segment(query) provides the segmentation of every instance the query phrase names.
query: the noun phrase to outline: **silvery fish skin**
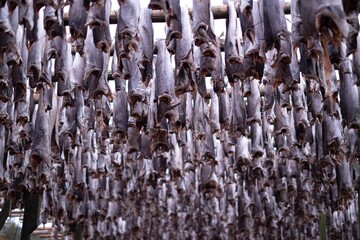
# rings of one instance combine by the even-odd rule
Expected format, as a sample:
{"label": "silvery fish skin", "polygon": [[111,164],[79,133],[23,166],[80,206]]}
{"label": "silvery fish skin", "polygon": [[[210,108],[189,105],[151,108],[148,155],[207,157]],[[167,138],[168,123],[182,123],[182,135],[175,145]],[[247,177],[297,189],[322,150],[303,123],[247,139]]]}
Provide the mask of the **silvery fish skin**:
{"label": "silvery fish skin", "polygon": [[[131,49],[138,51],[139,46],[139,41],[138,28],[140,12],[140,4],[138,0],[125,0],[119,2],[120,8],[118,12],[118,16],[117,20],[118,20],[116,33],[116,37],[119,41],[121,48],[120,56],[127,56]],[[119,57],[120,60],[123,57]]]}
{"label": "silvery fish skin", "polygon": [[78,53],[76,53],[72,64],[70,75],[71,81],[74,85],[74,87],[82,89],[84,89],[85,83],[82,81],[84,81],[85,65],[85,57],[82,56]]}
{"label": "silvery fish skin", "polygon": [[[199,75],[200,77],[204,77],[209,74],[210,74],[216,70],[217,69],[216,62],[216,47],[213,45],[207,46],[204,44],[203,43],[200,47],[200,51],[195,53],[201,53],[200,58],[199,56],[200,62],[200,68]],[[212,55],[210,56],[204,55],[204,52],[208,52],[207,51],[211,52]]]}
{"label": "silvery fish skin", "polygon": [[152,68],[153,56],[153,51],[154,45],[153,41],[154,37],[153,27],[151,23],[151,14],[152,12],[148,9],[141,9],[139,21],[139,32],[140,40],[141,56],[142,56],[140,69],[142,74],[142,80],[145,84],[146,87],[149,83],[152,77],[153,67]]}
{"label": "silvery fish skin", "polygon": [[[217,67],[215,71],[212,73],[211,78],[212,83],[213,87],[213,91],[217,93],[222,92],[223,92],[226,85],[225,81],[224,80],[224,69],[221,52],[219,45],[216,50],[216,63]],[[219,44],[219,40],[218,38],[218,42]]]}
{"label": "silvery fish skin", "polygon": [[328,114],[324,114],[323,129],[324,154],[331,154],[338,153],[340,152],[342,147],[343,147],[343,139],[344,141],[343,133],[340,128],[341,122],[336,116],[329,116]]}
{"label": "silvery fish skin", "polygon": [[199,93],[197,91],[196,95],[194,109],[195,110],[193,114],[193,122],[195,138],[198,139],[204,139],[205,135],[206,128],[205,113],[205,104],[203,99]]}
{"label": "silvery fish skin", "polygon": [[233,2],[229,2],[228,5],[229,16],[227,20],[227,29],[226,38],[225,42],[226,46],[225,50],[226,60],[230,64],[242,63],[243,53],[243,51],[242,46],[240,42],[240,38],[238,35],[238,30],[239,28],[237,23],[236,10]]}
{"label": "silvery fish skin", "polygon": [[46,31],[49,38],[50,39],[52,39],[57,36],[63,37],[64,32],[63,25],[63,9],[56,9],[52,6],[46,6],[44,12],[44,26]]}
{"label": "silvery fish skin", "polygon": [[104,69],[104,64],[107,64],[104,60],[105,55],[101,52],[101,50],[95,47],[93,40],[93,30],[88,27],[86,40],[85,41],[85,50],[88,54],[85,56],[86,62],[84,77],[85,89],[91,92],[93,96],[94,92],[98,86],[97,82],[100,82],[103,77],[106,77],[102,74],[108,69]]}
{"label": "silvery fish skin", "polygon": [[257,81],[258,80],[252,79],[254,80],[250,80],[251,91],[249,97],[248,95],[247,107],[247,111],[246,109],[247,115],[247,120],[245,120],[249,123],[258,122],[260,125],[261,123],[260,101],[261,99],[259,85]]}
{"label": "silvery fish skin", "polygon": [[319,88],[320,88],[319,84],[314,80],[310,80],[308,81],[307,94],[307,102],[310,113],[311,112],[313,120],[317,119],[321,121],[322,120],[323,112],[323,97],[321,93]]}
{"label": "silvery fish skin", "polygon": [[220,131],[220,125],[219,118],[220,120],[219,113],[219,99],[217,93],[216,93],[213,91],[211,91],[211,100],[210,111],[209,116],[210,114],[210,119],[209,123],[211,127],[212,131],[212,133],[216,133],[216,132]]}
{"label": "silvery fish skin", "polygon": [[347,21],[349,25],[349,30],[346,43],[347,47],[346,53],[347,55],[352,54],[357,50],[357,38],[359,31],[360,28],[359,21],[355,12],[351,12],[353,13],[347,14]]}
{"label": "silvery fish skin", "polygon": [[[360,48],[358,47],[354,53],[353,56],[353,70],[357,77],[358,81],[355,84],[359,86],[360,82]],[[360,37],[358,34],[357,39],[357,46],[360,46]]]}
{"label": "silvery fish skin", "polygon": [[247,115],[243,94],[241,87],[240,82],[235,82],[232,94],[232,99],[230,125],[230,129],[231,134],[238,135],[245,135],[247,132],[247,125],[246,123]]}
{"label": "silvery fish skin", "polygon": [[174,0],[168,0],[167,3],[168,8],[167,11],[166,18],[165,16],[166,23],[169,28],[169,30],[166,37],[166,41],[167,45],[172,41],[175,39],[181,39],[182,37],[182,23],[181,19],[182,15],[182,11],[180,5],[180,1]]}
{"label": "silvery fish skin", "polygon": [[226,91],[219,94],[219,120],[221,128],[222,129],[227,129],[229,128],[230,120],[229,114],[230,110],[229,94]]}
{"label": "silvery fish skin", "polygon": [[274,130],[276,135],[283,134],[288,134],[289,132],[289,121],[287,108],[283,107],[281,107],[279,100],[275,100],[275,114],[276,118],[275,119]]}
{"label": "silvery fish skin", "polygon": [[109,25],[109,21],[111,6],[111,1],[107,0],[102,0],[95,3],[90,6],[90,9],[87,22],[86,22],[85,26],[91,26],[93,33],[93,40],[96,47],[100,49],[105,53],[109,52],[111,44],[111,39]]}
{"label": "silvery fish skin", "polygon": [[[284,3],[282,0],[264,1],[260,0],[259,3],[260,13],[263,17],[264,37],[265,37],[266,49],[270,49],[273,47],[277,48],[279,52],[280,58],[282,58],[282,61],[289,62],[289,55],[286,60],[281,56],[282,52],[281,49],[285,45],[290,43],[290,35],[286,28],[286,22],[284,12],[282,11]],[[286,55],[291,54],[291,49],[287,49],[282,53]],[[283,38],[284,40],[280,40]],[[290,60],[291,62],[291,55]]]}
{"label": "silvery fish skin", "polygon": [[301,83],[296,85],[298,86],[295,91],[294,89],[293,91],[292,98],[293,105],[294,111],[293,109],[294,121],[296,130],[297,140],[301,143],[303,139],[304,140],[306,132],[306,130],[310,125],[308,118],[308,112],[307,114],[308,109],[304,92],[304,84]]}
{"label": "silvery fish skin", "polygon": [[77,40],[79,38],[85,38],[86,36],[87,27],[85,26],[87,19],[87,13],[83,4],[84,0],[73,0],[70,6],[69,11],[69,21],[70,33],[73,40]]}
{"label": "silvery fish skin", "polygon": [[212,25],[213,18],[212,13],[210,7],[210,1],[208,0],[204,0],[197,2],[198,1],[193,1],[193,23],[194,41],[196,46],[199,46],[203,44],[203,43],[210,44],[210,42],[215,45],[217,44],[216,39]]}
{"label": "silvery fish skin", "polygon": [[[333,41],[335,43],[340,43],[341,39],[348,35],[348,26],[345,17],[342,1],[338,0],[334,1],[312,2],[311,4],[305,1],[301,0],[298,2],[299,6],[299,10],[302,21],[304,32],[308,42],[308,46],[312,46],[316,41],[319,37],[318,32],[320,31]],[[329,30],[333,33],[331,37],[329,34]],[[322,19],[327,19],[330,21],[322,21]]]}
{"label": "silvery fish skin", "polygon": [[358,87],[354,84],[352,74],[353,76],[351,64],[348,58],[342,61],[341,70],[339,71],[340,79],[340,106],[343,119],[349,128],[354,128],[358,129],[360,127],[358,118],[360,105],[359,104]]}
{"label": "silvery fish skin", "polygon": [[203,144],[203,149],[202,158],[206,159],[206,161],[212,162],[216,161],[215,160],[214,143],[212,131],[211,127],[208,121],[206,121],[205,132],[205,138]]}
{"label": "silvery fish skin", "polygon": [[175,91],[177,96],[195,89],[195,82],[193,78],[194,74],[193,73],[195,70],[195,66],[193,56],[192,46],[193,38],[191,25],[190,18],[187,7],[182,7],[181,10],[182,37],[182,38],[176,40],[175,64],[176,68],[175,83]]}
{"label": "silvery fish skin", "polygon": [[[35,123],[35,127],[33,131],[33,141],[30,158],[31,160],[31,167],[34,171],[42,164],[49,166],[50,162],[49,155],[50,155],[49,148],[50,150],[49,127],[49,116],[47,112],[46,113],[44,107],[41,103],[38,107],[36,117]],[[42,102],[43,96],[43,91],[40,97],[40,103]]]}
{"label": "silvery fish skin", "polygon": [[115,89],[118,90],[116,91],[125,89],[125,80],[124,80],[122,75],[118,67],[118,58],[116,52],[116,48],[112,57],[113,57],[111,67],[111,72],[114,79],[115,85]]}
{"label": "silvery fish skin", "polygon": [[174,121],[177,117],[174,108],[178,105],[176,97],[175,99],[174,86],[175,81],[174,78],[174,73],[171,64],[170,56],[165,46],[165,40],[159,40],[157,44],[158,48],[158,53],[156,61],[156,79],[154,83],[155,85],[155,98],[158,104],[158,121],[160,122],[163,117],[168,117]]}
{"label": "silvery fish skin", "polygon": [[4,6],[0,8],[0,32],[3,33],[8,33],[12,35],[16,35],[15,34],[12,29],[12,27],[10,23],[9,14],[9,10],[8,5],[6,2]]}
{"label": "silvery fish skin", "polygon": [[130,64],[129,62],[130,72],[131,78],[128,83],[128,95],[130,107],[130,112],[132,116],[137,117],[146,116],[147,112],[147,94],[145,86],[142,80],[141,72],[137,63],[139,60],[139,54],[135,52],[131,54],[132,56]]}
{"label": "silvery fish skin", "polygon": [[40,14],[39,19],[37,22],[37,26],[38,30],[36,35],[38,40],[33,44],[31,46],[28,57],[28,75],[32,80],[30,81],[31,85],[31,87],[33,87],[38,83],[40,79],[40,75],[42,68],[41,62],[44,55],[44,51],[46,38],[45,36],[46,34],[43,25],[43,14]]}
{"label": "silvery fish skin", "polygon": [[251,153],[254,158],[262,157],[264,153],[263,148],[263,141],[262,130],[261,126],[259,122],[252,122],[250,123],[251,133],[250,131],[251,139]]}
{"label": "silvery fish skin", "polygon": [[56,57],[55,60],[55,76],[58,80],[58,93],[56,93],[60,96],[62,96],[65,94],[70,94],[73,88],[74,87],[72,81],[71,83],[72,78],[70,77],[70,73],[73,62],[72,63],[71,46],[64,38],[64,41],[62,45],[61,55]]}
{"label": "silvery fish skin", "polygon": [[252,0],[248,0],[246,1],[240,1],[240,4],[238,5],[239,17],[241,25],[241,29],[243,34],[242,38],[248,38],[253,44],[255,39],[255,35],[254,26],[252,11],[253,2]]}
{"label": "silvery fish skin", "polygon": [[238,76],[242,74],[242,66],[244,55],[242,45],[240,42],[240,38],[238,34],[238,26],[236,12],[235,7],[233,2],[228,2],[229,15],[226,21],[227,31],[225,41],[225,61],[226,71],[230,84],[238,80],[237,78],[243,78],[242,76]]}

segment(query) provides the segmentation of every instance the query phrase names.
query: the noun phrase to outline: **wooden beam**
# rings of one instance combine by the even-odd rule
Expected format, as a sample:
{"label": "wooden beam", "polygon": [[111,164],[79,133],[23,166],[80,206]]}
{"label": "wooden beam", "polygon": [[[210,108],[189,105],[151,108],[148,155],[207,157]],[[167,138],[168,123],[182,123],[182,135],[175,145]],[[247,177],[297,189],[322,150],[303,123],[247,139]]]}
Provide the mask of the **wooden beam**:
{"label": "wooden beam", "polygon": [[[227,5],[223,5],[219,6],[212,6],[211,8],[212,14],[213,12],[214,19],[223,19],[227,18],[228,14]],[[161,22],[165,22],[165,16],[163,11],[159,10],[153,10],[152,13],[152,22],[154,23]],[[117,24],[117,16],[116,12],[112,10],[110,16],[110,24]],[[284,6],[284,13],[286,14],[290,14],[290,3],[285,1]],[[68,13],[64,13],[64,24],[67,25],[69,24],[69,18]],[[192,16],[193,9],[189,8],[189,14]]]}

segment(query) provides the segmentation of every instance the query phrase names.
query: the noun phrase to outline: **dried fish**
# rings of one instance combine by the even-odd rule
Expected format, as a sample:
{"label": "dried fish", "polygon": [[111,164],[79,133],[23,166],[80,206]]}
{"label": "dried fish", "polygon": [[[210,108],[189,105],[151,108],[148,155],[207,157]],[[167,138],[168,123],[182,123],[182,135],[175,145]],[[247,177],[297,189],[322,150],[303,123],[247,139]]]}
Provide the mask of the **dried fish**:
{"label": "dried fish", "polygon": [[88,16],[88,19],[85,25],[91,28],[93,32],[93,37],[94,45],[106,53],[110,51],[111,41],[109,25],[109,21],[111,6],[111,1],[107,0],[100,0],[95,3],[91,4]]}
{"label": "dried fish", "polygon": [[152,65],[153,59],[153,38],[154,40],[153,34],[154,36],[153,30],[154,32],[151,22],[151,11],[147,9],[141,9],[141,11],[139,21],[139,27],[140,45],[142,58],[141,59],[141,65],[140,69],[142,76],[142,80],[146,86],[148,85],[153,74],[152,75],[153,69]]}
{"label": "dried fish", "polygon": [[87,34],[87,28],[85,24],[86,24],[87,18],[87,13],[84,6],[83,2],[85,2],[82,0],[73,0],[71,3],[69,10],[69,21],[70,33],[73,40],[77,40],[79,38],[85,38]]}

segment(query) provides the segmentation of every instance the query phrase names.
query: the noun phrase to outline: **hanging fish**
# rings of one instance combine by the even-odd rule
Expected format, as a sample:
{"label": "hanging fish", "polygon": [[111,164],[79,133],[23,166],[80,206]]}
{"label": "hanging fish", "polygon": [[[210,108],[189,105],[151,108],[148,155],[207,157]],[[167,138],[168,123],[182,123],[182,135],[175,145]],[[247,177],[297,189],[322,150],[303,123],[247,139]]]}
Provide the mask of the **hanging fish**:
{"label": "hanging fish", "polygon": [[120,7],[117,17],[117,21],[116,38],[120,47],[120,52],[118,52],[118,58],[120,59],[124,57],[128,57],[129,52],[133,49],[133,50],[138,51],[139,47],[139,37],[138,30],[140,10],[140,5],[139,1],[135,0],[126,0],[122,1],[119,1]]}
{"label": "hanging fish", "polygon": [[89,12],[87,21],[84,26],[89,26],[93,32],[93,41],[96,48],[101,49],[103,52],[108,53],[110,49],[111,43],[111,39],[109,26],[109,22],[111,6],[111,1],[107,0],[100,0],[95,3],[91,4]]}
{"label": "hanging fish", "polygon": [[177,118],[177,114],[174,108],[178,105],[177,100],[175,97],[174,88],[175,85],[174,78],[173,68],[172,70],[170,56],[165,46],[164,40],[160,40],[157,44],[158,48],[158,53],[156,61],[156,70],[155,91],[155,98],[158,104],[158,122],[160,122],[163,117],[169,118],[173,123]]}
{"label": "hanging fish", "polygon": [[50,153],[50,146],[49,117],[48,112],[46,112],[42,103],[43,98],[44,94],[44,89],[40,95],[40,103],[38,106],[35,122],[35,126],[33,132],[33,136],[32,141],[33,141],[30,158],[31,160],[31,169],[35,170],[42,164],[50,166],[50,161],[49,157]]}
{"label": "hanging fish", "polygon": [[180,39],[176,39],[175,65],[176,66],[175,83],[175,92],[177,96],[181,95],[185,92],[191,92],[196,88],[195,83],[194,75],[195,67],[193,56],[192,45],[193,38],[191,26],[190,18],[187,7],[182,7],[181,10],[182,37]]}
{"label": "hanging fish", "polygon": [[340,79],[340,107],[343,119],[349,128],[354,128],[358,129],[360,127],[358,118],[360,105],[359,104],[358,87],[354,85],[352,74],[352,69],[349,59],[344,59],[341,65],[341,70],[339,71]]}
{"label": "hanging fish", "polygon": [[142,76],[142,80],[147,87],[153,75],[153,68],[152,64],[153,60],[153,43],[154,35],[153,30],[154,32],[151,22],[151,14],[152,12],[148,9],[141,9],[139,21],[139,32],[140,42],[141,56],[140,63],[141,61],[140,69]]}
{"label": "hanging fish", "polygon": [[238,26],[236,12],[235,7],[233,2],[228,2],[229,15],[226,21],[227,31],[225,41],[225,60],[226,72],[230,83],[233,83],[239,79],[237,78],[243,79],[242,67],[244,55],[242,45],[240,41],[240,37],[238,34],[240,26]]}
{"label": "hanging fish", "polygon": [[87,14],[88,14],[84,6],[84,0],[73,0],[71,3],[69,10],[69,24],[70,32],[72,39],[72,40],[76,40],[80,38],[85,38],[87,34],[87,26],[86,28]]}
{"label": "hanging fish", "polygon": [[247,116],[246,108],[245,106],[244,99],[241,87],[240,82],[236,82],[233,89],[232,96],[232,106],[231,110],[230,127],[229,129],[232,135],[246,135],[248,131],[246,122]]}
{"label": "hanging fish", "polygon": [[210,7],[210,2],[209,0],[205,0],[200,2],[193,1],[193,23],[194,41],[196,46],[199,46],[205,43],[208,45],[211,43],[215,45],[217,44],[216,39],[213,28],[212,23],[213,18],[212,13]]}

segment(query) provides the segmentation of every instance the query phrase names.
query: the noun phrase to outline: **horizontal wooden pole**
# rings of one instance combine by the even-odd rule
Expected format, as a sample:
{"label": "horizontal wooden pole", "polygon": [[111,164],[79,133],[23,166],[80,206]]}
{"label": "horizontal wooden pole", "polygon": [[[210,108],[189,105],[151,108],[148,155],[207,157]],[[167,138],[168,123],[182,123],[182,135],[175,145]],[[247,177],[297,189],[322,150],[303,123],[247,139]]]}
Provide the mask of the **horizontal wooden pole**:
{"label": "horizontal wooden pole", "polygon": [[[228,14],[228,12],[227,5],[222,5],[220,6],[212,6],[211,8],[212,14],[213,12],[214,19],[223,19],[227,18]],[[153,10],[152,13],[152,22],[156,23],[157,22],[165,22],[165,16],[163,11],[159,10]],[[110,16],[110,24],[117,24],[117,16],[116,12],[112,10]],[[284,13],[286,14],[290,14],[290,3],[285,1],[284,6]],[[65,13],[64,14],[64,21],[65,25],[69,25],[69,19],[68,12],[67,12]],[[189,9],[189,14],[192,16],[193,9]]]}

